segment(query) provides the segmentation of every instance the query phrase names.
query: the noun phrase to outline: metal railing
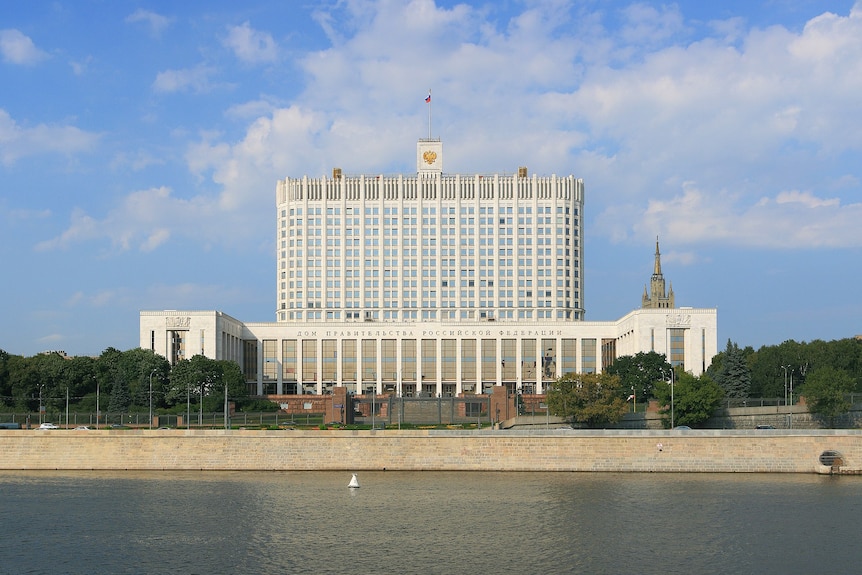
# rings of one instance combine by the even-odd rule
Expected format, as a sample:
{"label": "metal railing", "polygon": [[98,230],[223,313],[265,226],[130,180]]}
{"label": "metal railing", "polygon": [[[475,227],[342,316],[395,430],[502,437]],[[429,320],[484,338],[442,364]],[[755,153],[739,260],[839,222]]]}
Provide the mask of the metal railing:
{"label": "metal railing", "polygon": [[[97,421],[95,412],[68,412],[68,418],[66,412],[47,411],[42,414],[41,421],[38,412],[11,412],[0,412],[0,422],[19,423],[23,429],[34,429],[44,422],[51,422],[63,428],[72,429],[79,426],[86,426],[92,428],[150,428],[149,415],[145,412],[123,413],[103,412]],[[304,413],[300,415],[288,414],[278,411],[272,412],[237,412],[229,415],[229,424],[232,428],[248,426],[261,427],[277,427],[291,425],[304,425],[313,426],[323,423],[324,413]],[[186,413],[154,414],[153,427],[210,428],[224,428],[224,412],[191,412],[190,422],[185,422]]]}

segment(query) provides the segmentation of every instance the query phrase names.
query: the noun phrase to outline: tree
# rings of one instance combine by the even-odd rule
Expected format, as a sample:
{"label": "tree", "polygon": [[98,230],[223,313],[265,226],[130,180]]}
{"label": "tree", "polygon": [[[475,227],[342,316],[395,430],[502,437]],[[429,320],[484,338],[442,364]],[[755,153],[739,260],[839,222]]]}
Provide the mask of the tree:
{"label": "tree", "polygon": [[851,406],[850,402],[845,399],[845,394],[854,391],[857,383],[845,372],[831,367],[822,367],[811,372],[808,376],[802,391],[811,412],[828,420],[830,429],[834,427],[835,418],[848,412]]}
{"label": "tree", "polygon": [[0,349],[0,405],[7,406],[11,405],[13,399],[11,382],[8,369],[9,355],[5,350]]}
{"label": "tree", "polygon": [[724,353],[724,360],[720,369],[715,376],[715,382],[723,389],[726,396],[730,398],[747,398],[751,387],[751,373],[746,363],[743,351],[735,344],[728,339],[727,346]]}
{"label": "tree", "polygon": [[672,367],[667,361],[665,355],[654,352],[640,352],[633,356],[622,356],[614,360],[613,364],[607,368],[606,373],[620,376],[622,389],[634,390],[636,399],[644,401],[653,397],[653,388],[656,381],[662,380]]}
{"label": "tree", "polygon": [[110,399],[107,411],[117,413],[127,411],[132,402],[131,395],[127,384],[125,380],[120,378],[115,381],[112,385]]}
{"label": "tree", "polygon": [[223,410],[224,394],[224,386],[227,385],[228,397],[229,401],[234,401],[237,406],[241,405],[247,401],[248,395],[248,391],[245,380],[240,367],[236,362],[225,360],[216,361],[216,367],[219,371],[218,381],[218,388],[214,385],[211,389],[211,393],[205,397],[204,404],[204,410],[214,412]]}
{"label": "tree", "polygon": [[195,355],[190,359],[178,361],[171,371],[170,385],[165,398],[168,405],[174,405],[186,402],[189,394],[201,399],[194,401],[203,401],[208,395],[218,395],[219,399],[213,399],[209,405],[218,404],[224,399],[224,382],[228,382],[228,393],[233,397],[245,397],[249,394],[245,389],[245,380],[237,363],[232,361],[217,361],[201,355]]}
{"label": "tree", "polygon": [[617,423],[626,411],[625,393],[619,376],[607,374],[579,374],[569,373],[556,380],[547,392],[547,401],[551,413],[594,428]]}
{"label": "tree", "polygon": [[673,410],[673,425],[683,425],[696,426],[707,420],[719,406],[724,395],[723,390],[712,379],[705,375],[697,377],[687,372],[676,370],[673,386],[669,385],[657,385],[655,389],[655,396],[661,406],[660,412],[663,416],[663,424],[666,428],[671,426],[671,410]]}

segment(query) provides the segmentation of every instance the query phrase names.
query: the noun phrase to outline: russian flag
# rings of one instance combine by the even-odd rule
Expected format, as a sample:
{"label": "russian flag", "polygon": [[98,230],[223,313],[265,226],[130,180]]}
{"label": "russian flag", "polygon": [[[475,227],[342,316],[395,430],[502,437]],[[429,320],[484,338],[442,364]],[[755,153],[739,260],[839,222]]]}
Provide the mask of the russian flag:
{"label": "russian flag", "polygon": [[425,102],[428,103],[432,102],[431,101],[431,95],[430,91],[428,95],[425,99]]}

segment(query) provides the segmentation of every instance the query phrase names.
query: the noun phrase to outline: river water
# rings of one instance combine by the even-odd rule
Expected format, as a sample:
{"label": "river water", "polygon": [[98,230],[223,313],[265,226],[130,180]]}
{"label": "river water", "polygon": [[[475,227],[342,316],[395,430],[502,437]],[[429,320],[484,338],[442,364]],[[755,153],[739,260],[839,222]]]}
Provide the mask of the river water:
{"label": "river water", "polygon": [[735,574],[858,573],[862,558],[858,525],[862,515],[862,477],[831,477],[808,475],[365,472],[359,474],[360,490],[347,489],[350,474],[336,472],[0,472],[0,572],[20,574],[108,573],[259,574],[529,574],[581,573],[586,574]]}

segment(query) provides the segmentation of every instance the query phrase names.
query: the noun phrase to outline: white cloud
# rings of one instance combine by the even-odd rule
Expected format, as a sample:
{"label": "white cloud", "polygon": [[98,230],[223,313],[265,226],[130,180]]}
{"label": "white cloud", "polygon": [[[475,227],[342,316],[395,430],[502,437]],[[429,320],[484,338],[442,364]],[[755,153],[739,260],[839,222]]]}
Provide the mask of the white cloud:
{"label": "white cloud", "polygon": [[116,154],[111,162],[111,167],[115,169],[122,166],[127,166],[134,171],[139,171],[151,166],[162,165],[166,163],[166,159],[149,151],[143,150],[138,150],[133,152],[127,152],[123,151]]}
{"label": "white cloud", "polygon": [[797,190],[780,192],[775,199],[776,204],[789,204],[793,203],[800,204],[807,208],[830,207],[838,207],[840,204],[840,200],[836,198],[824,199],[817,198],[809,192],[802,192]]}
{"label": "white cloud", "polygon": [[163,31],[173,22],[173,18],[167,17],[148,10],[139,9],[125,18],[126,23],[135,23],[142,22],[149,25],[151,33],[155,36],[160,36]]}
{"label": "white cloud", "polygon": [[19,158],[47,153],[74,154],[87,151],[93,148],[99,139],[99,135],[83,131],[76,127],[67,125],[53,126],[42,124],[32,127],[22,127],[4,110],[0,108],[0,162],[6,165],[14,164]]}
{"label": "white cloud", "polygon": [[51,216],[51,211],[47,209],[9,208],[5,199],[0,201],[0,216],[9,223],[26,222],[34,220],[45,220]]}
{"label": "white cloud", "polygon": [[773,198],[762,198],[753,205],[746,205],[744,196],[724,192],[708,193],[688,182],[680,194],[666,200],[651,200],[640,221],[634,225],[634,231],[642,240],[655,235],[660,229],[662,238],[673,244],[683,245],[715,242],[730,245],[762,248],[785,249],[862,247],[862,228],[858,224],[862,215],[862,202],[843,205],[835,198],[820,198],[811,192],[789,191],[781,192]]}
{"label": "white cloud", "polygon": [[[337,165],[348,173],[412,171],[415,140],[427,134],[426,89],[434,89],[432,134],[444,136],[447,172],[515,171],[521,164],[538,173],[574,174],[586,180],[588,218],[597,222],[592,231],[619,241],[646,241],[658,234],[678,245],[680,262],[698,258],[684,246],[716,243],[774,248],[860,245],[857,166],[842,164],[842,156],[857,154],[862,144],[862,104],[862,11],[814,18],[800,32],[782,28],[748,29],[738,20],[709,23],[710,36],[689,42],[690,28],[679,9],[633,5],[622,14],[626,26],[618,33],[605,30],[600,13],[589,14],[566,3],[535,3],[509,20],[497,22],[493,8],[441,7],[429,0],[390,3],[360,2],[335,3],[314,14],[332,42],[325,48],[299,57],[305,76],[300,95],[287,105],[267,96],[227,108],[225,117],[248,121],[243,136],[229,140],[222,132],[203,133],[185,151],[189,171],[220,186],[218,196],[182,200],[165,193],[137,192],[169,214],[189,214],[200,209],[200,237],[214,241],[204,227],[253,222],[251,234],[267,222],[277,178],[324,175]],[[98,223],[121,249],[154,250],[187,233],[184,220],[170,216],[154,222],[127,207],[119,207]],[[245,62],[275,62],[279,50],[271,36],[244,25],[230,29],[225,43]],[[201,67],[161,72],[153,86],[159,92],[210,90],[214,68]],[[90,229],[83,217],[69,228],[70,240]]]}
{"label": "white cloud", "polygon": [[278,47],[270,34],[252,29],[248,21],[241,25],[229,27],[227,35],[223,42],[225,46],[231,49],[239,59],[245,62],[254,64],[275,62],[278,58]]}
{"label": "white cloud", "polygon": [[636,3],[625,7],[622,11],[624,22],[619,34],[626,42],[636,44],[641,47],[652,45],[664,42],[676,34],[684,30],[684,19],[677,6],[662,6],[660,10],[653,6],[642,3]]}
{"label": "white cloud", "polygon": [[81,76],[87,71],[88,67],[92,61],[92,56],[88,56],[80,61],[70,61],[69,63],[73,71],[76,76]]}
{"label": "white cloud", "polygon": [[103,217],[98,218],[80,209],[73,210],[69,227],[59,236],[39,243],[36,247],[37,251],[64,250],[81,243],[103,239],[109,239],[114,251],[123,252],[131,250],[150,252],[165,244],[174,235],[199,239],[209,242],[222,241],[219,237],[225,221],[229,220],[229,215],[218,212],[216,199],[201,196],[185,199],[175,197],[168,188],[160,187],[132,192],[118,205],[109,210]]}
{"label": "white cloud", "polygon": [[49,57],[48,54],[37,48],[31,39],[18,30],[14,29],[5,29],[0,31],[0,53],[5,61],[13,64],[26,65],[33,65]]}
{"label": "white cloud", "polygon": [[215,73],[215,69],[205,65],[200,65],[193,68],[168,70],[158,73],[153,85],[153,89],[157,92],[164,93],[180,92],[203,93],[210,91],[213,87],[210,81],[210,77]]}

